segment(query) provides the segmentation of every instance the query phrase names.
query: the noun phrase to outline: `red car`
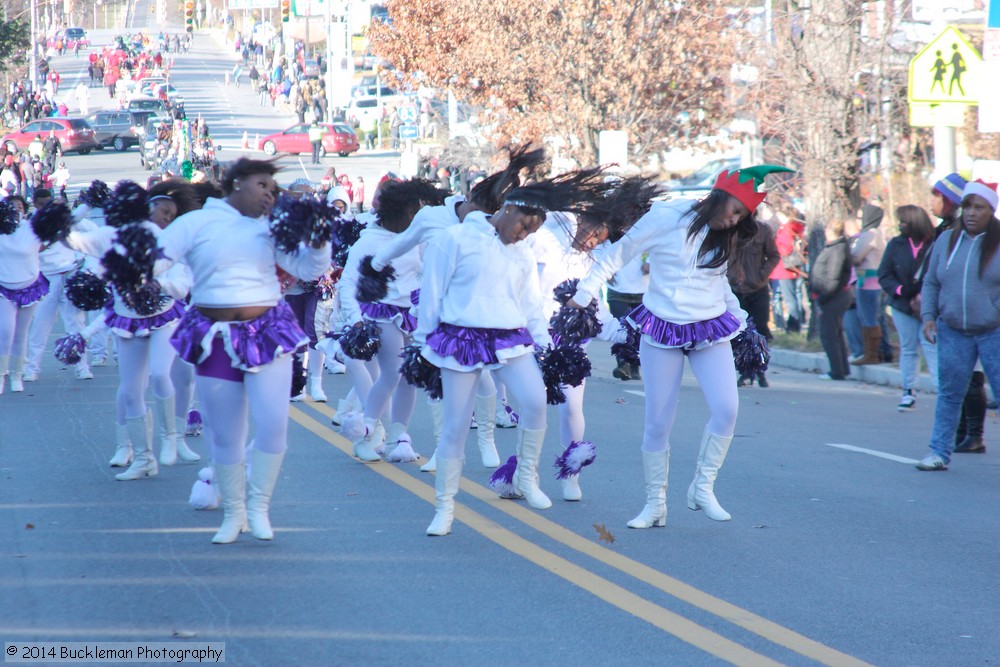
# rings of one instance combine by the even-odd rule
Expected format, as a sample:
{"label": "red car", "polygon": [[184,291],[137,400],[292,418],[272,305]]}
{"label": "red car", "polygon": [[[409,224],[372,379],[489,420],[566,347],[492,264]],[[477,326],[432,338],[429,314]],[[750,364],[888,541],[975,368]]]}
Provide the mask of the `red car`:
{"label": "red car", "polygon": [[40,136],[43,142],[52,130],[59,142],[60,153],[75,152],[85,155],[98,146],[96,135],[93,129],[85,119],[73,118],[51,117],[38,119],[27,124],[17,131],[5,135],[0,140],[10,153],[26,149],[30,143],[36,136]]}
{"label": "red car", "polygon": [[[306,153],[311,153],[312,147],[308,135],[309,123],[300,123],[292,126],[281,132],[265,136],[258,141],[257,149],[268,155],[275,155],[278,151],[293,154]],[[336,153],[344,157],[359,150],[359,144],[357,136],[353,129],[348,125],[340,123],[328,124],[319,124],[325,131],[322,141],[323,155]]]}

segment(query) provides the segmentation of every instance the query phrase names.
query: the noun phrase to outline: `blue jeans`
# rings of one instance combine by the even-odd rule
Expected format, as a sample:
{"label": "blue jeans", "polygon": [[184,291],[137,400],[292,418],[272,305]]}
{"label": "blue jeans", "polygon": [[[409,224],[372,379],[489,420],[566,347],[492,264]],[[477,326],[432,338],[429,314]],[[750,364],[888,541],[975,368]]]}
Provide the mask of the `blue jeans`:
{"label": "blue jeans", "polygon": [[915,317],[894,308],[890,312],[899,337],[900,345],[900,352],[899,365],[902,381],[902,390],[912,390],[916,383],[920,349],[922,350],[933,385],[937,389],[938,376],[937,347],[925,339],[921,333],[922,323]]}
{"label": "blue jeans", "polygon": [[856,304],[857,316],[860,322],[860,327],[872,327],[879,326],[878,312],[881,301],[882,289],[863,289],[859,287],[856,290]]}
{"label": "blue jeans", "polygon": [[856,307],[845,311],[843,319],[843,328],[846,335],[848,346],[852,357],[859,357],[863,355],[863,344],[860,323]]}
{"label": "blue jeans", "polygon": [[795,278],[793,279],[782,279],[778,281],[780,286],[781,294],[781,298],[787,310],[789,320],[794,317],[800,326],[805,323],[805,309],[802,300],[802,278]]}
{"label": "blue jeans", "polygon": [[937,323],[937,339],[939,388],[930,448],[948,463],[955,446],[955,435],[963,403],[977,359],[982,363],[986,375],[992,386],[1000,386],[1000,328],[978,335],[967,335],[949,327],[939,319]]}

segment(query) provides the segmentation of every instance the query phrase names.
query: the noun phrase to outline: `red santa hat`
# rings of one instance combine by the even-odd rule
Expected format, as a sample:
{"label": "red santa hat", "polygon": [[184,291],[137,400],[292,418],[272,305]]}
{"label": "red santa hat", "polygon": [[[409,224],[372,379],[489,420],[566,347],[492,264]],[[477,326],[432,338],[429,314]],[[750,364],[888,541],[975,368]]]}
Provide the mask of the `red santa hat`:
{"label": "red santa hat", "polygon": [[996,211],[998,207],[998,200],[1000,200],[1000,195],[998,195],[998,183],[988,183],[979,178],[977,180],[966,184],[962,194],[962,200],[971,195],[976,195],[981,197],[988,202],[993,210]]}

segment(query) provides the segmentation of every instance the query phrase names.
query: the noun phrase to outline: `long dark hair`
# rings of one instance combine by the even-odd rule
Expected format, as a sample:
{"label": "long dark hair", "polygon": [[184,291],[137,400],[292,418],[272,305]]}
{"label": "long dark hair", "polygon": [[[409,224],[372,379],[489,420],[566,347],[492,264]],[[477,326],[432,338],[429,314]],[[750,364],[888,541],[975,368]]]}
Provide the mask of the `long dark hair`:
{"label": "long dark hair", "polygon": [[[1000,245],[1000,222],[994,213],[987,226],[980,252],[978,274],[981,279]],[[950,239],[948,248],[949,254],[953,251],[959,236],[965,232],[964,223],[959,215],[959,226],[952,229],[952,235]],[[965,207],[969,200],[970,195],[962,200],[961,206]]]}
{"label": "long dark hair", "polygon": [[201,208],[202,204],[198,202],[198,198],[191,183],[182,179],[169,179],[153,184],[147,192],[149,198],[164,196],[172,200],[177,207],[177,217],[194,210]]}
{"label": "long dark hair", "polygon": [[[698,252],[699,268],[719,268],[740,252],[756,234],[758,223],[754,211],[739,220],[734,227],[721,231],[717,231],[710,228]],[[687,236],[689,240],[697,235],[708,226],[709,222],[725,214],[725,209],[731,196],[722,190],[712,190],[710,194],[692,207],[689,216],[693,216],[688,228]],[[737,255],[734,259],[739,260]]]}
{"label": "long dark hair", "polygon": [[581,217],[581,224],[585,223],[594,228],[607,228],[610,242],[618,241],[631,226],[649,211],[653,201],[662,193],[661,186],[649,178],[635,176],[618,181],[608,195],[589,206]]}
{"label": "long dark hair", "polygon": [[907,237],[921,243],[933,240],[935,235],[934,226],[928,214],[922,207],[914,205],[904,205],[897,208],[895,212],[897,220],[901,223],[906,223],[909,231]]}
{"label": "long dark hair", "polygon": [[417,178],[404,181],[389,181],[381,187],[378,212],[379,224],[388,231],[399,233],[407,228],[422,204],[437,206],[443,204],[445,198],[449,193],[428,180]]}
{"label": "long dark hair", "polygon": [[613,183],[606,181],[604,166],[568,172],[555,177],[530,183],[510,190],[503,204],[515,206],[525,213],[544,216],[548,212],[553,211],[580,214],[587,210],[589,205],[604,198],[613,187]]}
{"label": "long dark hair", "polygon": [[468,201],[490,214],[495,213],[503,205],[503,201],[509,192],[521,185],[520,174],[521,170],[535,171],[545,159],[544,148],[533,149],[527,145],[510,149],[508,165],[502,170],[487,177],[473,187],[468,196]]}

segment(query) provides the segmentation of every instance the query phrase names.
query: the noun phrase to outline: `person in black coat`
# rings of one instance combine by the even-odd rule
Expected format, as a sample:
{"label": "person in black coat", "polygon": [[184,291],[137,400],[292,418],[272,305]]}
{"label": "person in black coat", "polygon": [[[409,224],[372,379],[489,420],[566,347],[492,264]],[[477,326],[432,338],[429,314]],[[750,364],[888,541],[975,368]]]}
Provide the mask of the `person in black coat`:
{"label": "person in black coat", "polygon": [[878,270],[879,283],[888,297],[892,318],[899,336],[900,346],[900,368],[903,393],[898,407],[899,411],[909,411],[915,408],[915,398],[912,392],[916,384],[919,352],[922,348],[932,380],[936,387],[937,375],[937,361],[936,346],[920,335],[921,326],[919,308],[919,298],[926,262],[935,239],[934,225],[926,211],[919,206],[908,205],[897,208],[895,213],[899,224],[900,234],[888,242]]}
{"label": "person in black coat", "polygon": [[852,301],[852,294],[848,287],[851,273],[850,249],[844,233],[844,220],[832,220],[825,229],[826,243],[812,267],[809,277],[809,287],[819,310],[819,322],[820,338],[830,365],[830,374],[822,375],[822,379],[845,380],[850,373],[847,345],[843,325],[843,316]]}

